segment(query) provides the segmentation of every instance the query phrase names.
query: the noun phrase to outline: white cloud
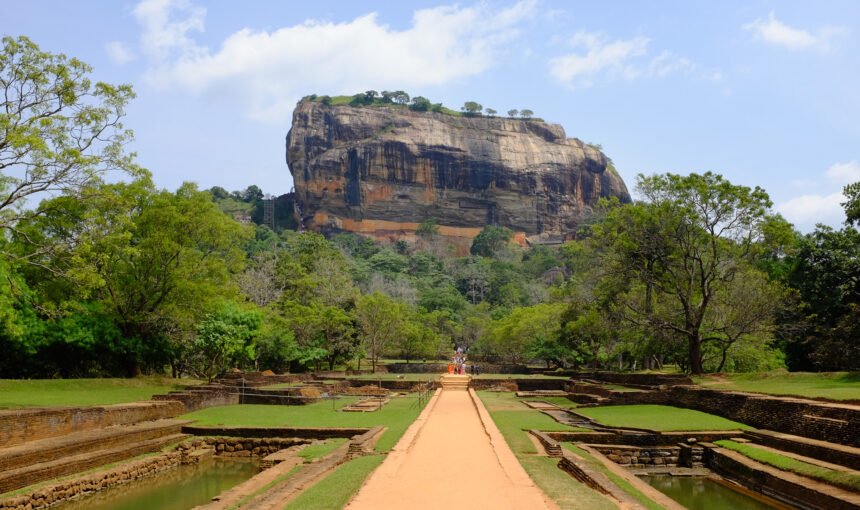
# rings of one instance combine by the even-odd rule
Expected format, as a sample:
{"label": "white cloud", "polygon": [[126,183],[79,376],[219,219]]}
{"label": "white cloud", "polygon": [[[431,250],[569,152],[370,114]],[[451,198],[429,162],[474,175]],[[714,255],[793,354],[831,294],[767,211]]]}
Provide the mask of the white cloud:
{"label": "white cloud", "polygon": [[[792,198],[777,206],[777,210],[787,219],[804,231],[811,231],[817,223],[822,223],[832,226],[839,226],[845,219],[844,210],[840,203],[847,201],[841,190],[829,193],[807,194]],[[839,162],[832,165],[825,171],[825,175],[830,184],[841,186],[860,181],[860,162],[853,160],[843,163]],[[806,179],[791,182],[794,187],[804,186],[808,189],[822,183]]]}
{"label": "white cloud", "polygon": [[860,162],[854,160],[843,163],[834,163],[826,172],[827,177],[836,184],[845,185],[860,181]]}
{"label": "white cloud", "polygon": [[844,210],[840,204],[846,200],[842,192],[835,192],[827,195],[812,194],[795,197],[777,206],[777,210],[789,221],[802,231],[807,232],[811,231],[817,223],[821,223],[837,227],[844,219]]}
{"label": "white cloud", "polygon": [[[650,61],[648,68],[648,76],[664,77],[676,72],[689,72],[695,70],[696,67],[694,63],[685,57],[677,57],[670,52],[664,50],[662,53]],[[715,73],[720,77],[712,76],[713,81],[719,81],[723,76],[719,73]]]}
{"label": "white cloud", "polygon": [[476,7],[443,6],[415,11],[410,28],[396,30],[380,22],[375,12],[347,22],[328,22],[309,20],[302,24],[264,32],[246,28],[227,37],[216,51],[196,43],[189,34],[204,29],[205,11],[184,0],[143,0],[134,11],[144,29],[143,48],[154,61],[147,74],[148,83],[164,88],[178,86],[193,92],[213,92],[244,103],[252,117],[261,120],[284,120],[299,97],[309,93],[351,93],[369,88],[412,88],[444,84],[482,72],[494,64],[499,51],[518,34],[521,23],[536,13],[535,0],[522,0],[501,11],[492,11],[482,4]]}
{"label": "white cloud", "polygon": [[613,77],[620,77],[630,79],[636,77],[641,71],[630,61],[646,54],[649,39],[645,37],[637,37],[627,40],[606,41],[602,34],[580,31],[571,39],[571,45],[584,51],[555,57],[550,60],[550,74],[559,81],[573,85],[590,86],[598,75],[604,74]]}
{"label": "white cloud", "polygon": [[776,18],[774,12],[770,12],[768,19],[757,19],[751,23],[744,25],[744,29],[753,33],[755,37],[771,45],[780,46],[793,50],[818,49],[826,52],[830,47],[831,41],[834,37],[843,33],[844,29],[836,27],[824,27],[814,32],[804,29],[791,27]]}
{"label": "white cloud", "polygon": [[110,60],[117,65],[122,65],[134,60],[135,56],[131,49],[123,43],[119,41],[113,41],[106,44],[104,48]]}
{"label": "white cloud", "polygon": [[572,86],[589,87],[599,78],[614,79],[663,78],[676,73],[693,74],[710,81],[722,81],[722,74],[714,71],[702,72],[694,62],[687,58],[665,50],[653,58],[648,59],[648,46],[651,39],[641,36],[624,40],[608,41],[603,34],[579,31],[569,42],[577,51],[552,58],[549,62],[551,76],[561,82]]}

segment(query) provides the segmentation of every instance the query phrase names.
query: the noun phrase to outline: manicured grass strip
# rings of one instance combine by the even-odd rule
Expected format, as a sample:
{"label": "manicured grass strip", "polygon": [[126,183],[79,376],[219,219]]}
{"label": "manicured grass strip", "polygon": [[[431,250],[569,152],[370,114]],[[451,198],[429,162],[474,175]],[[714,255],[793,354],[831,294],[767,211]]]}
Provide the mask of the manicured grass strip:
{"label": "manicured grass strip", "polygon": [[298,455],[306,460],[310,460],[322,457],[344,444],[347,440],[346,438],[335,438],[327,440],[323,443],[309,445],[299,451]]}
{"label": "manicured grass strip", "polygon": [[558,467],[558,459],[544,456],[526,455],[517,455],[518,459],[525,470],[535,483],[558,505],[561,510],[617,510],[617,506],[609,499],[576,480]]}
{"label": "manicured grass strip", "polygon": [[521,403],[512,393],[503,393],[480,391],[479,395],[501,433],[523,467],[535,483],[563,510],[576,510],[584,508],[600,510],[608,510],[617,508],[610,500],[573,479],[566,473],[557,467],[558,459],[534,455],[538,452],[525,431],[536,427],[541,430],[579,430],[561,424],[540,412],[529,408]]}
{"label": "manicured grass strip", "polygon": [[577,413],[587,416],[605,425],[613,427],[626,427],[641,428],[659,431],[729,430],[743,430],[752,428],[746,425],[713,415],[694,410],[658,405],[628,405],[624,406],[612,406],[585,408],[577,409]]}
{"label": "manicured grass strip", "polygon": [[196,420],[198,426],[273,427],[285,426],[306,427],[372,427],[380,425],[388,427],[375,447],[376,451],[389,451],[420,412],[416,393],[402,397],[394,398],[380,410],[372,412],[342,412],[335,410],[359,399],[355,397],[347,397],[334,401],[334,410],[332,401],[323,401],[306,405],[290,406],[246,405],[223,406],[208,408],[184,415],[183,419]]}
{"label": "manicured grass strip", "polygon": [[860,400],[860,372],[841,372],[819,373],[789,372],[782,370],[770,372],[747,374],[722,374],[694,378],[695,382],[703,387],[715,389],[754,392],[777,395],[787,395],[816,398],[825,398],[835,400]]}
{"label": "manicured grass strip", "polygon": [[325,478],[310,488],[284,507],[284,510],[338,510],[343,508],[354,494],[359,490],[364,481],[377,466],[384,460],[385,456],[381,455],[371,455],[356,458],[343,464]]}
{"label": "manicured grass strip", "polygon": [[507,442],[515,454],[536,454],[537,450],[525,431],[533,429],[544,431],[586,431],[586,429],[561,424],[546,414],[530,408],[523,404],[513,393],[501,392],[488,392],[482,391],[478,393]]}
{"label": "manicured grass strip", "polygon": [[583,458],[592,468],[604,474],[614,483],[620,488],[635,499],[641,504],[650,510],[665,510],[662,506],[653,501],[631,484],[631,483],[610,470],[601,462],[593,457],[590,453],[569,442],[562,443],[562,446],[567,449]]}
{"label": "manicured grass strip", "polygon": [[258,496],[268,491],[273,487],[281,483],[295,475],[303,468],[303,464],[299,464],[286,473],[276,478],[264,486],[258,489],[252,493],[245,496],[236,503],[230,506],[228,510],[234,510],[242,507]]}
{"label": "manicured grass strip", "polygon": [[201,381],[190,379],[178,379],[148,376],[135,378],[73,379],[5,380],[0,380],[0,408],[75,406],[84,406],[107,405],[148,400],[155,394],[164,394]]}
{"label": "manicured grass strip", "polygon": [[575,408],[579,405],[565,397],[555,396],[549,396],[547,397],[528,397],[519,399],[523,402],[545,402],[549,403],[554,404],[559,407],[567,409],[571,409]]}
{"label": "manicured grass strip", "polygon": [[760,449],[750,445],[738,443],[730,440],[720,440],[715,443],[720,446],[737,452],[751,459],[777,468],[843,488],[852,491],[860,491],[860,476],[854,473],[836,471],[788,457],[772,452]]}

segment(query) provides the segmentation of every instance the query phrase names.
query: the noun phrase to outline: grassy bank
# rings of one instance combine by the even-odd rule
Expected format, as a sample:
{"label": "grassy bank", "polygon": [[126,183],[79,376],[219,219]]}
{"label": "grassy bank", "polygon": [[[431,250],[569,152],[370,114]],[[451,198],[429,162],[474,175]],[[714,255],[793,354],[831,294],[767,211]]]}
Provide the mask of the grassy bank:
{"label": "grassy bank", "polygon": [[350,499],[356,493],[373,470],[381,464],[385,457],[381,455],[371,455],[356,458],[343,464],[325,478],[302,493],[294,500],[284,507],[284,510],[335,510],[343,508]]}
{"label": "grassy bank", "polygon": [[756,392],[775,395],[782,395],[815,398],[824,398],[834,400],[860,400],[860,372],[837,372],[821,373],[789,372],[781,370],[771,372],[744,374],[720,374],[696,377],[695,382],[703,387],[722,390]]}
{"label": "grassy bank", "polygon": [[557,467],[557,459],[537,455],[537,450],[526,431],[533,428],[544,430],[582,430],[561,424],[544,414],[525,406],[511,393],[501,393],[481,391],[479,395],[501,433],[525,470],[538,486],[564,510],[571,510],[585,508],[598,510],[618,508],[610,500],[577,481]]}
{"label": "grassy bank", "polygon": [[717,416],[694,410],[677,408],[669,406],[651,405],[626,405],[622,406],[595,407],[578,409],[578,413],[593,419],[602,424],[613,427],[630,427],[661,431],[710,430],[744,430],[752,427]]}
{"label": "grassy bank", "polygon": [[820,481],[856,492],[860,491],[860,477],[854,472],[835,471],[827,468],[805,462],[773,452],[758,448],[753,445],[744,444],[729,440],[719,440],[716,444],[727,449],[735,451],[751,459],[776,468]]}
{"label": "grassy bank", "polygon": [[201,381],[190,379],[176,379],[165,377],[148,376],[132,378],[70,379],[0,380],[0,408],[46,407],[67,406],[83,406],[106,405],[148,400],[154,395],[167,393],[187,385],[200,383]]}
{"label": "grassy bank", "polygon": [[393,446],[419,414],[417,395],[409,395],[404,397],[394,398],[379,411],[369,412],[341,412],[337,410],[359,399],[355,397],[347,397],[333,401],[325,401],[299,406],[235,405],[208,408],[184,415],[183,419],[195,420],[199,426],[237,426],[272,427],[285,426],[308,427],[371,427],[379,425],[389,427],[375,447],[377,451],[387,451]]}

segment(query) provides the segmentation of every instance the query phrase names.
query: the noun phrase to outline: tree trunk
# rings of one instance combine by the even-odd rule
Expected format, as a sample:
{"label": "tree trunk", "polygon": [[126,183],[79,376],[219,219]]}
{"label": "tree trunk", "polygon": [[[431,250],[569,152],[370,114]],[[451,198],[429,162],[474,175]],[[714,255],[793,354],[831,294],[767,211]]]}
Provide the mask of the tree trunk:
{"label": "tree trunk", "polygon": [[718,372],[722,372],[723,369],[727,359],[727,351],[730,346],[730,344],[726,347],[722,349],[721,360],[717,369],[715,370]]}
{"label": "tree trunk", "polygon": [[702,358],[701,351],[701,340],[696,336],[691,335],[688,340],[689,346],[689,355],[688,359],[690,372],[695,375],[699,375],[703,374]]}

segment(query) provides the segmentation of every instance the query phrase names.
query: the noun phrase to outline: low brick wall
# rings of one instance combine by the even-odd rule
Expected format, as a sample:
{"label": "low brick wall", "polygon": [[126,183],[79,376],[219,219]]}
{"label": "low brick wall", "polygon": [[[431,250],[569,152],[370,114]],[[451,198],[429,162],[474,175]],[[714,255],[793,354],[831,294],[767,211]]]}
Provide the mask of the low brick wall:
{"label": "low brick wall", "polygon": [[726,392],[688,387],[673,387],[667,391],[671,405],[693,409],[721,416],[756,427],[852,446],[860,446],[860,406],[841,405],[805,400],[739,393]]}
{"label": "low brick wall", "polygon": [[371,428],[322,428],[300,427],[212,427],[184,426],[181,432],[198,436],[221,436],[237,438],[289,438],[312,439],[348,438],[367,433]]}
{"label": "low brick wall", "polygon": [[[660,391],[612,392],[607,403],[602,401],[601,405],[624,405],[647,404],[665,405],[693,409],[720,416],[752,426],[834,443],[860,447],[860,406],[824,402],[794,398],[704,389],[693,386],[676,386]],[[573,401],[580,401],[577,396],[571,395]]]}
{"label": "low brick wall", "polygon": [[483,378],[479,379],[472,379],[470,382],[470,388],[477,390],[485,390],[493,388],[504,388],[508,391],[516,392],[518,390],[517,380],[513,379],[485,379]]}
{"label": "low brick wall", "polygon": [[153,402],[155,401],[105,406],[71,408],[29,409],[0,411],[0,447],[7,447],[31,441],[66,435],[75,432],[103,428],[116,425],[127,425],[141,422],[175,417],[184,413],[185,409],[181,403],[174,401]]}
{"label": "low brick wall", "polygon": [[[395,363],[386,365],[389,373],[434,373],[439,374],[447,372],[448,367],[447,363]],[[473,364],[479,367],[481,373],[494,374],[529,374],[530,370],[524,365],[511,365],[480,362],[475,363],[467,362],[467,370]]]}
{"label": "low brick wall", "polygon": [[680,447],[676,446],[654,447],[641,447],[615,444],[617,445],[589,445],[615,463],[628,467],[636,468],[653,467],[676,466],[678,462]]}
{"label": "low brick wall", "polygon": [[575,432],[559,431],[544,433],[558,442],[576,442],[594,445],[610,445],[617,444],[633,446],[673,446],[692,438],[699,442],[711,442],[740,436],[742,431],[706,431],[684,432],[669,432],[646,434],[620,434],[609,432]]}
{"label": "low brick wall", "polygon": [[72,480],[41,488],[31,493],[11,498],[0,500],[0,510],[36,510],[49,507],[63,501],[131,482],[166,470],[174,468],[180,464],[182,456],[180,452],[170,452],[155,457],[134,462],[105,471],[91,474]]}
{"label": "low brick wall", "polygon": [[557,374],[576,379],[586,379],[621,385],[628,385],[632,387],[643,386],[662,386],[690,385],[694,383],[688,376],[680,374],[655,374],[637,373],[607,372],[569,371],[565,370]]}
{"label": "low brick wall", "polygon": [[165,395],[158,395],[152,396],[153,400],[162,401],[171,401],[180,402],[186,410],[186,412],[190,412],[210,407],[229,405],[235,405],[240,403],[240,391],[231,387],[210,388],[204,389],[203,386],[199,388],[192,386],[185,390],[172,392]]}
{"label": "low brick wall", "polygon": [[215,380],[216,382],[230,386],[263,386],[286,383],[302,382],[313,379],[314,375],[309,373],[293,374],[284,374],[264,375],[260,372],[240,372],[236,373],[230,373],[224,374]]}
{"label": "low brick wall", "polygon": [[0,450],[0,481],[11,470],[59,459],[66,459],[79,455],[109,449],[136,446],[143,442],[174,435],[180,434],[182,423],[190,423],[177,420],[170,420],[166,423],[157,421],[136,426],[111,427],[97,434],[91,434],[87,437],[69,441],[54,439],[49,445],[41,444],[35,445],[29,444]]}
{"label": "low brick wall", "polygon": [[563,379],[516,379],[517,386],[519,391],[528,391],[553,390],[564,391],[567,380]]}
{"label": "low brick wall", "polygon": [[248,438],[226,437],[206,437],[187,442],[178,446],[178,450],[184,455],[205,446],[214,448],[216,455],[226,457],[263,457],[295,445],[309,444],[312,440],[299,438]]}

